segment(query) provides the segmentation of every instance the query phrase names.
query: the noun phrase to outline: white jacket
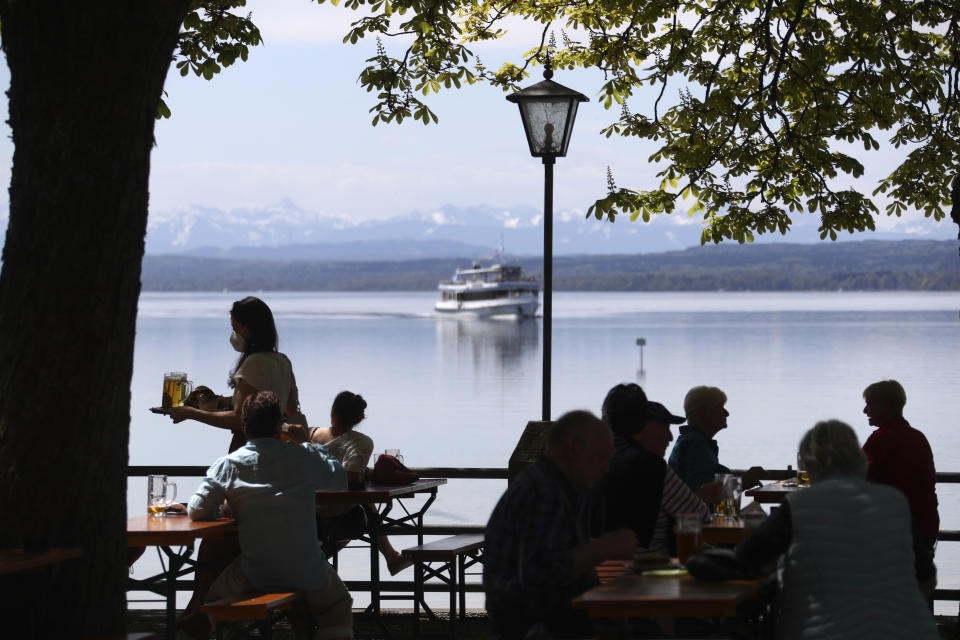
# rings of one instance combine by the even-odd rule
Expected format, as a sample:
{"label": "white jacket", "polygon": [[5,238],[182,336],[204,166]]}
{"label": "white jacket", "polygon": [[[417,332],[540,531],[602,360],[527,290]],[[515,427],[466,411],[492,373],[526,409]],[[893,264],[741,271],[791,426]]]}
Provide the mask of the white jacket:
{"label": "white jacket", "polygon": [[782,614],[776,628],[779,640],[824,640],[879,639],[935,640],[939,638],[933,618],[921,593],[915,575],[910,516],[905,497],[895,489],[856,478],[835,478],[819,482],[788,497],[791,511],[792,541],[785,558],[782,576]]}

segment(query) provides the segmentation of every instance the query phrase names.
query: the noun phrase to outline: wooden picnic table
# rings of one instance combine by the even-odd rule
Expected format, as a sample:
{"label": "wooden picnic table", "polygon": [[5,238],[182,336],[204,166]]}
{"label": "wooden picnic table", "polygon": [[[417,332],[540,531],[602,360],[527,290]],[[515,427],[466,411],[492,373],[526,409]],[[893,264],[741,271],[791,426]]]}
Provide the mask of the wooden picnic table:
{"label": "wooden picnic table", "polygon": [[129,518],[127,522],[127,547],[157,546],[167,558],[166,568],[159,574],[142,579],[127,578],[127,591],[148,591],[164,597],[166,602],[166,619],[167,639],[172,640],[176,634],[176,602],[177,580],[180,576],[193,572],[195,563],[191,559],[196,540],[207,538],[220,538],[237,528],[232,517],[209,521],[195,521],[186,515],[168,514],[162,517],[142,515]]}
{"label": "wooden picnic table", "polygon": [[63,561],[80,557],[84,554],[81,548],[51,548],[45,551],[32,552],[21,549],[11,549],[0,549],[0,575],[31,572],[38,569],[57,566]]}
{"label": "wooden picnic table", "polygon": [[798,485],[795,481],[789,480],[782,480],[745,491],[745,495],[752,497],[758,502],[768,504],[781,504],[786,500],[787,496],[794,492],[805,489],[808,485]]}
{"label": "wooden picnic table", "polygon": [[[322,490],[316,492],[316,502],[318,506],[366,504],[378,505],[379,519],[370,518],[369,531],[358,539],[370,545],[370,585],[345,581],[348,588],[369,588],[371,599],[368,609],[380,623],[381,605],[380,557],[379,535],[401,531],[416,534],[418,546],[423,544],[423,517],[436,498],[439,487],[447,483],[445,478],[421,479],[407,485],[395,486],[368,485],[362,489],[332,491]],[[412,508],[400,501],[412,498],[417,494],[426,494],[426,500]],[[402,513],[396,514],[393,509],[396,504],[400,504]]]}
{"label": "wooden picnic table", "polygon": [[649,577],[642,574],[627,573],[611,581],[600,585],[575,598],[572,602],[574,608],[586,610],[592,618],[675,617],[729,617],[735,615],[737,606],[742,602],[753,597],[758,593],[759,585],[757,581],[701,581],[686,575],[666,577]]}

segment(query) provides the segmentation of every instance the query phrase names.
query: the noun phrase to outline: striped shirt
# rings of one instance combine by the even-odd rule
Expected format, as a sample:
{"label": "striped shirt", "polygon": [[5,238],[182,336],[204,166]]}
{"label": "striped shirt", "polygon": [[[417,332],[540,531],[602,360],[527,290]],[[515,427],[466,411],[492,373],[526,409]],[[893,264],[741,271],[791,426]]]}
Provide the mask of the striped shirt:
{"label": "striped shirt", "polygon": [[663,496],[649,547],[645,549],[641,548],[637,551],[646,552],[656,552],[670,555],[669,533],[679,513],[693,513],[700,514],[705,522],[710,520],[712,516],[711,508],[705,503],[685,484],[671,467],[666,465],[663,487]]}

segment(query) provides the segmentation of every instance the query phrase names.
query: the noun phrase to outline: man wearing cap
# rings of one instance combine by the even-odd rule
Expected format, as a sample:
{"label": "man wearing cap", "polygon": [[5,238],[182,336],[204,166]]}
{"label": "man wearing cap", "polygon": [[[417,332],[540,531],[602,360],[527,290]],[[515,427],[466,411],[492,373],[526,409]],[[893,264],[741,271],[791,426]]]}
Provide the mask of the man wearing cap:
{"label": "man wearing cap", "polygon": [[674,415],[660,403],[648,401],[642,389],[635,383],[617,385],[609,391],[603,404],[603,417],[614,433],[614,455],[610,464],[610,470],[599,491],[599,529],[605,532],[627,526],[635,532],[640,550],[674,555],[673,523],[679,513],[696,513],[707,521],[711,516],[711,508],[687,486],[666,463],[664,458],[668,444],[673,440],[670,425],[684,423],[684,418]]}

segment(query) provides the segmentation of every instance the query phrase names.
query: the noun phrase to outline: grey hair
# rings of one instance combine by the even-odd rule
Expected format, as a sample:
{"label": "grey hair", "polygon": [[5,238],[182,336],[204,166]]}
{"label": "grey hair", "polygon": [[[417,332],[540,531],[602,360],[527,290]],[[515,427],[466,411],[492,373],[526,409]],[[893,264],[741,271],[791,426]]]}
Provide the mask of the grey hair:
{"label": "grey hair", "polygon": [[684,399],[684,410],[687,422],[693,426],[698,426],[705,411],[710,407],[721,406],[725,404],[727,400],[726,394],[720,389],[716,387],[706,386],[698,386],[689,390]]}
{"label": "grey hair", "polygon": [[906,403],[906,397],[905,390],[899,382],[893,379],[876,382],[867,386],[863,392],[863,397],[866,402],[870,402],[890,407],[896,409],[902,416],[902,410]]}
{"label": "grey hair", "polygon": [[799,446],[799,456],[813,482],[839,476],[865,478],[867,469],[867,462],[855,432],[850,426],[840,420],[826,420],[818,423],[803,436]]}

